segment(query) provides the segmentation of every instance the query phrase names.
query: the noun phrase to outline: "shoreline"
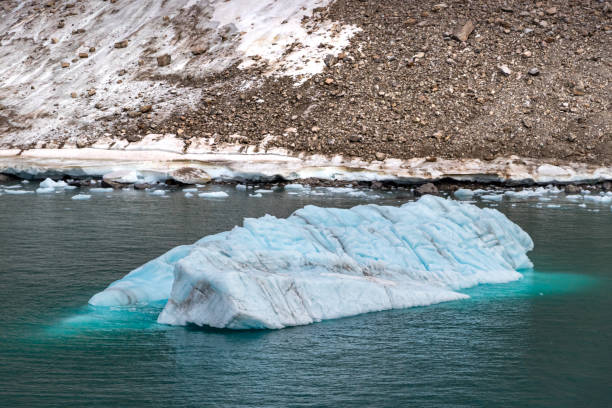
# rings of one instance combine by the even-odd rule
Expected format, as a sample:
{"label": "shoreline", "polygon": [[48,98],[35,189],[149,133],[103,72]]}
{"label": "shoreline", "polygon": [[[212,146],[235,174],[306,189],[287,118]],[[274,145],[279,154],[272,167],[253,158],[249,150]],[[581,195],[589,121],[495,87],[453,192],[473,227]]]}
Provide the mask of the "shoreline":
{"label": "shoreline", "polygon": [[151,183],[170,181],[182,184],[196,184],[176,174],[184,175],[186,169],[208,178],[207,182],[219,184],[238,182],[303,182],[339,185],[354,183],[376,185],[417,185],[425,183],[495,185],[511,187],[539,185],[595,184],[612,181],[612,167],[579,163],[539,160],[513,156],[486,161],[478,159],[413,158],[409,160],[389,159],[382,161],[366,161],[358,158],[328,157],[317,155],[291,155],[280,149],[259,153],[251,146],[230,145],[216,151],[210,149],[182,152],[170,143],[165,143],[157,148],[142,146],[128,146],[120,149],[96,148],[31,149],[27,150],[9,149],[0,150],[0,173],[23,179],[66,178],[119,179],[118,184],[135,184],[123,181],[128,174]]}

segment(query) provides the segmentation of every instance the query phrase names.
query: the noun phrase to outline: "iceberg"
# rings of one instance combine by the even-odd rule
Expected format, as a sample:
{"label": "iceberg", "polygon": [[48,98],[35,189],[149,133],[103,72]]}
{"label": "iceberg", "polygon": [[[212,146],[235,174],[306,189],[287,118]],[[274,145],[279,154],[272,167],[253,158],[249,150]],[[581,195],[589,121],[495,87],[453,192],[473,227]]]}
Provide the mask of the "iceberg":
{"label": "iceberg", "polygon": [[166,302],[158,318],[159,323],[173,325],[191,324],[230,329],[276,329],[376,311],[426,305],[468,297],[457,290],[487,283],[505,283],[521,278],[520,270],[533,267],[526,254],[534,246],[528,234],[498,211],[428,195],[400,207],[364,205],[343,209],[308,206],[296,211],[284,220],[269,215],[256,219],[245,219],[242,227],[203,238],[192,245],[180,246],[133,271],[90,299],[89,304],[96,306],[123,306]]}

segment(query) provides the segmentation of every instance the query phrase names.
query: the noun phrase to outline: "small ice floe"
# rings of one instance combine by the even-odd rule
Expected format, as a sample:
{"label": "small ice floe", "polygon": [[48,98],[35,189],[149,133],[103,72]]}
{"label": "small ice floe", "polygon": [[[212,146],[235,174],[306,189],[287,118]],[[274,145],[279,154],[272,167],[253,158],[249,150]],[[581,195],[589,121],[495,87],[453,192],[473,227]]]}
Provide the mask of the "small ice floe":
{"label": "small ice floe", "polygon": [[154,191],[148,192],[152,195],[158,196],[162,196],[166,194],[166,190],[152,190]]}
{"label": "small ice floe", "polygon": [[6,194],[17,195],[27,194],[34,193],[34,191],[28,190],[13,190],[5,189],[4,191]]}
{"label": "small ice floe", "polygon": [[36,193],[39,194],[46,194],[53,193],[55,192],[55,188],[51,187],[40,187],[36,189]]}
{"label": "small ice floe", "polygon": [[612,196],[608,195],[594,195],[588,196],[590,195],[585,195],[584,198],[585,202],[591,202],[597,204],[606,204],[612,202]]}
{"label": "small ice floe", "polygon": [[550,201],[553,199],[549,197],[540,196],[542,197],[538,197],[538,200],[541,201]]}
{"label": "small ice floe", "polygon": [[22,180],[21,183],[24,184],[29,184],[29,181],[27,180]]}
{"label": "small ice floe", "polygon": [[96,193],[105,193],[112,192],[113,190],[113,188],[109,188],[95,187],[96,188],[91,188],[90,187],[89,192]]}
{"label": "small ice floe", "polygon": [[206,198],[225,198],[229,196],[226,192],[220,191],[215,191],[213,192],[205,192],[198,194],[199,197]]}
{"label": "small ice floe", "polygon": [[196,188],[184,188],[182,191],[185,193],[197,193],[198,191],[198,189]]}
{"label": "small ice floe", "polygon": [[261,198],[264,196],[260,193],[255,193],[257,194],[249,194],[249,197],[256,198]]}
{"label": "small ice floe", "polygon": [[474,191],[470,189],[460,188],[453,193],[456,198],[461,199],[469,199],[473,197],[474,195]]}
{"label": "small ice floe", "polygon": [[487,201],[494,201],[498,202],[502,201],[503,197],[503,195],[501,194],[487,194],[481,196],[481,199]]}
{"label": "small ice floe", "polygon": [[586,207],[586,204],[582,203],[578,205],[579,207],[584,208]]}
{"label": "small ice floe", "polygon": [[247,190],[247,186],[243,184],[237,184],[235,187],[236,190],[241,191],[245,191]]}
{"label": "small ice floe", "polygon": [[79,194],[72,196],[71,200],[89,200],[91,197],[91,195],[85,194]]}
{"label": "small ice floe", "polygon": [[188,193],[185,193],[184,197],[189,198],[193,197],[193,194],[190,192],[186,192]]}
{"label": "small ice floe", "polygon": [[579,201],[583,199],[583,196],[581,195],[569,195],[565,196],[566,199],[572,201]]}
{"label": "small ice floe", "polygon": [[547,208],[561,208],[561,205],[559,204],[547,204]]}
{"label": "small ice floe", "polygon": [[346,194],[356,191],[351,187],[325,187],[325,190],[330,193],[335,194]]}
{"label": "small ice floe", "polygon": [[257,194],[262,194],[273,193],[274,190],[270,189],[258,189],[253,192]]}
{"label": "small ice floe", "polygon": [[22,187],[23,186],[17,185],[14,185],[10,186],[4,187],[6,190],[11,189],[18,189]]}

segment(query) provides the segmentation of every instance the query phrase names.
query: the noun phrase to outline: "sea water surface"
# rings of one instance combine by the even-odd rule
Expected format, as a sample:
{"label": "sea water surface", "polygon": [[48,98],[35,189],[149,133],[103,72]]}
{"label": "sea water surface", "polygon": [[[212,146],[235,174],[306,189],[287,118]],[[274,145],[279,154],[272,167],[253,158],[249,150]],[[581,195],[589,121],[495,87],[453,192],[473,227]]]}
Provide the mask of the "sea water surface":
{"label": "sea water surface", "polygon": [[612,405],[612,214],[609,204],[583,207],[559,197],[544,204],[536,199],[482,203],[499,209],[530,234],[536,245],[530,256],[536,267],[520,281],[502,285],[484,285],[464,291],[470,299],[424,307],[374,313],[287,329],[239,332],[188,327],[171,327],[155,324],[160,308],[104,310],[87,306],[88,298],[136,267],[174,247],[240,225],[243,218],[271,214],[283,218],[307,204],[346,208],[363,203],[398,205],[415,198],[408,192],[369,192],[355,196],[339,192],[321,195],[274,192],[252,198],[253,190],[212,187],[230,194],[226,199],[187,198],[182,192],[159,195],[136,191],[97,192],[87,201],[70,200],[78,192],[61,190],[52,194],[0,195],[0,407],[76,406],[101,407],[231,407],[235,406],[280,407],[296,406],[441,407],[608,407]]}

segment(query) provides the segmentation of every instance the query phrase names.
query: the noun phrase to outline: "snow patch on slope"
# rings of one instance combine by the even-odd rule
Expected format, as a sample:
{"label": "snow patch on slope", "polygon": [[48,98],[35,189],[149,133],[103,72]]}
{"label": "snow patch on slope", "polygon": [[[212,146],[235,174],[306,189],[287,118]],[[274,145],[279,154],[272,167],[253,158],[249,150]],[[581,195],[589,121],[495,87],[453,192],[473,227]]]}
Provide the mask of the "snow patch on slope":
{"label": "snow patch on slope", "polygon": [[[201,78],[237,63],[244,69],[257,63],[252,57],[258,54],[261,62],[268,62],[268,75],[290,75],[301,81],[324,68],[324,55],[339,53],[357,29],[318,19],[302,24],[303,17],[312,15],[315,8],[327,6],[332,0],[253,1],[245,0],[123,0],[114,3],[96,0],[84,0],[74,3],[6,0],[0,3],[0,133],[0,145],[19,146],[35,144],[54,148],[60,140],[71,139],[74,144],[78,137],[87,137],[92,127],[105,127],[103,119],[125,115],[124,109],[137,110],[144,104],[155,105],[152,116],[160,121],[176,107],[194,107],[202,98],[202,88],[198,86],[175,87],[172,77]],[[171,64],[159,67],[156,57],[171,54]],[[115,44],[127,40],[127,46],[116,49]],[[331,47],[318,47],[323,42]]]}

